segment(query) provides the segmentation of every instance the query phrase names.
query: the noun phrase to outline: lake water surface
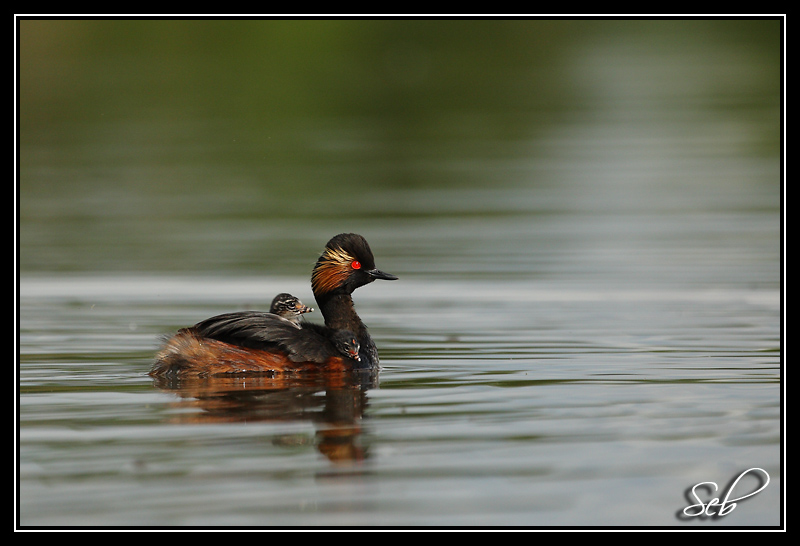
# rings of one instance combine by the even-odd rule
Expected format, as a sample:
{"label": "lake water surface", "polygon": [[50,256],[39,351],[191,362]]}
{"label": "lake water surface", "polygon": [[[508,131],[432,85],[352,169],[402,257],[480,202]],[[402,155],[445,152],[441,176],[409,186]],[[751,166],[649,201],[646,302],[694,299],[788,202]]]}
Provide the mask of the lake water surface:
{"label": "lake water surface", "polygon": [[[651,526],[664,527],[780,526],[782,520],[782,308],[779,24],[775,21],[685,22],[439,22],[218,23],[21,21],[18,337],[18,526],[179,527]],[[276,293],[289,291],[313,306],[309,273],[327,239],[340,232],[359,232],[370,241],[379,268],[400,278],[359,288],[353,298],[381,353],[379,374],[164,382],[147,376],[162,337],[216,313],[265,308]],[[689,492],[699,482],[715,482],[722,490],[697,489],[702,501],[721,496],[737,476],[754,468],[738,482],[730,499],[764,488],[723,517],[684,517],[682,510],[698,502]]]}

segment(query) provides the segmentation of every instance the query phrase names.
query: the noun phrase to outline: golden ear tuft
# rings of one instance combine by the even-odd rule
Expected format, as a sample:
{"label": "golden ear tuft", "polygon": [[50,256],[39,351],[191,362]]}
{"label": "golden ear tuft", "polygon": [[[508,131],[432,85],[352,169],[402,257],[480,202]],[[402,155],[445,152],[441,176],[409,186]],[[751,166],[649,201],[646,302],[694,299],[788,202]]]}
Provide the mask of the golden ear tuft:
{"label": "golden ear tuft", "polygon": [[342,249],[338,248],[327,248],[318,261],[312,273],[312,289],[315,294],[329,292],[344,284],[352,270],[351,266],[355,259]]}

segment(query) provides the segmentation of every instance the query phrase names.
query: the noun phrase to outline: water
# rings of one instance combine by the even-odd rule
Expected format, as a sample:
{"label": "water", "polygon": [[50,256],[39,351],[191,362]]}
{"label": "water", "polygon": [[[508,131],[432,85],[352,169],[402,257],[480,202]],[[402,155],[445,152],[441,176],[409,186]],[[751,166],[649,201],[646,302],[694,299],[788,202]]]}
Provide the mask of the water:
{"label": "water", "polygon": [[[185,46],[202,34],[179,22],[167,41],[162,22],[132,27],[64,22],[22,32],[19,228],[18,524],[22,526],[673,526],[677,527],[776,526],[782,523],[781,255],[779,129],[774,22],[549,23],[431,27],[434,22],[353,26],[276,24],[222,48],[189,55]],[[379,348],[383,365],[378,375],[163,383],[146,376],[161,337],[216,313],[267,306],[273,295],[287,290],[311,305],[309,272],[327,239],[343,230],[364,234],[374,250],[378,267],[401,278],[360,288],[353,297]],[[696,483],[714,481],[722,488],[750,467],[768,472],[768,485],[722,518],[681,518]],[[244,71],[245,81],[227,105],[205,83],[261,61],[275,78]],[[59,87],[42,85],[59,74],[51,55],[78,72]],[[254,55],[271,40],[286,44],[290,59]],[[764,484],[751,472],[734,489],[738,497]],[[164,55],[130,45],[155,37],[163,41]],[[489,48],[472,45],[468,35],[477,33]],[[305,51],[302,36],[317,40]]]}

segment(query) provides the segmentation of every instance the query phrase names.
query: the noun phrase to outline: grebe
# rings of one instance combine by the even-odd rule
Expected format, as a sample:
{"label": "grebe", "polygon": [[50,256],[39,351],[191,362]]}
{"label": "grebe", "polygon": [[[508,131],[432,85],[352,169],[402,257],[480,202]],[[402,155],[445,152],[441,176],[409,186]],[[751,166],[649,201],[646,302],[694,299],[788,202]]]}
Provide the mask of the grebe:
{"label": "grebe", "polygon": [[287,320],[300,329],[302,322],[302,315],[306,313],[313,312],[313,308],[306,306],[296,297],[287,293],[280,293],[272,300],[269,312],[279,316]]}
{"label": "grebe", "polygon": [[[355,310],[351,295],[354,290],[377,279],[396,280],[396,276],[377,270],[373,255],[366,240],[358,234],[346,233],[335,236],[329,241],[314,267],[311,278],[312,290],[325,322],[325,326],[305,322],[299,327],[277,314],[252,311],[227,313],[204,320],[189,328],[181,329],[167,341],[156,357],[156,362],[150,374],[156,376],[203,376],[234,373],[257,373],[308,370],[340,370],[356,368],[376,368],[380,365],[377,349],[367,329]],[[352,334],[352,340],[344,345],[334,340]]]}
{"label": "grebe", "polygon": [[334,330],[329,338],[337,350],[343,355],[356,361],[360,361],[359,350],[360,352],[360,344],[356,338],[355,334],[346,330]]}

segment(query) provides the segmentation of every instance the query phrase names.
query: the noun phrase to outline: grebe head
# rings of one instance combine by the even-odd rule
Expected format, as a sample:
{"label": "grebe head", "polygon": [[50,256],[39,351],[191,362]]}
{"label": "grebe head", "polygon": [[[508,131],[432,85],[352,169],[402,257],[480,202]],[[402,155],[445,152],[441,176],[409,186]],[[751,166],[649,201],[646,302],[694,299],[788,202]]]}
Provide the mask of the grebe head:
{"label": "grebe head", "polygon": [[337,235],[329,241],[317,262],[312,273],[312,289],[315,296],[341,294],[350,294],[357,288],[372,282],[377,279],[388,280],[397,280],[396,276],[376,269],[373,255],[367,242],[362,235],[348,233]]}
{"label": "grebe head", "polygon": [[331,340],[338,351],[343,355],[360,362],[359,352],[360,348],[360,344],[353,333],[347,330],[337,330],[331,336]]}
{"label": "grebe head", "polygon": [[273,300],[270,307],[270,312],[293,322],[299,322],[301,314],[313,312],[313,308],[306,306],[296,297],[287,293],[280,293]]}

